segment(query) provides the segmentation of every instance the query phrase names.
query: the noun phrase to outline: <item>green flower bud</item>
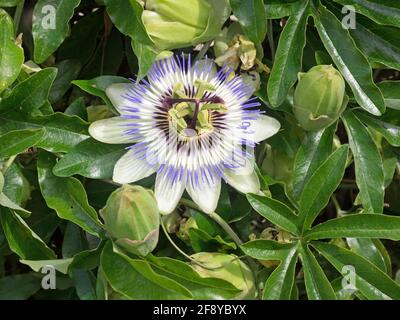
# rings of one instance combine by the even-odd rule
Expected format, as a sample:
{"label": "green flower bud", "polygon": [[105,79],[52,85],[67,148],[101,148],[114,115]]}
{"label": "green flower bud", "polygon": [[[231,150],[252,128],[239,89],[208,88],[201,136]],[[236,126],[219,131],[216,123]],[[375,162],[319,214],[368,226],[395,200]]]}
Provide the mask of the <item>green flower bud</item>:
{"label": "green flower bud", "polygon": [[152,191],[139,186],[124,185],[112,193],[108,199],[105,207],[99,211],[104,220],[106,230],[117,245],[129,252],[144,256],[154,250],[158,242],[160,219],[158,208]]}
{"label": "green flower bud", "polygon": [[145,9],[142,14],[142,21],[148,34],[157,47],[162,50],[167,49],[175,49],[194,45],[211,40],[218,34],[222,25],[226,19],[229,6],[227,0],[221,0],[217,1],[213,0],[146,0]]}
{"label": "green flower bud", "polygon": [[201,252],[190,256],[200,264],[192,263],[193,268],[204,278],[215,278],[222,279],[229,282],[242,292],[233,298],[239,300],[246,299],[255,299],[256,291],[255,283],[252,272],[249,267],[236,256],[232,254],[227,254],[212,252],[214,253],[205,252]]}
{"label": "green flower bud", "polygon": [[294,94],[294,104],[293,111],[300,125],[303,129],[312,131],[321,129],[327,127],[337,120],[346,107],[349,99],[345,93],[345,82],[340,72],[330,65],[320,65],[312,68],[306,73],[299,73],[299,81]]}

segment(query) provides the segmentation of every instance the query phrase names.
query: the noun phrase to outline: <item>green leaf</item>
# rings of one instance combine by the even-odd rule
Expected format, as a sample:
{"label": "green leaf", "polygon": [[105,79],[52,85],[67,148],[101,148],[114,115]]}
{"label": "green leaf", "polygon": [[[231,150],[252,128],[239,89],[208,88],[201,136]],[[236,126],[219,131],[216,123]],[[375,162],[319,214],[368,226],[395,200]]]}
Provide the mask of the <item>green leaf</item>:
{"label": "green leaf", "polygon": [[30,215],[30,211],[26,210],[15,203],[7,197],[4,193],[0,193],[0,206],[1,206],[12,209],[16,211],[25,217],[29,216]]}
{"label": "green leaf", "polygon": [[113,0],[102,0],[106,6],[107,12],[111,19],[113,23],[118,29],[122,33],[130,37],[131,39],[147,45],[153,44],[148,35],[141,19],[143,8],[136,0],[121,0],[117,2]]}
{"label": "green leaf", "polygon": [[138,61],[139,67],[137,78],[140,79],[144,77],[153,65],[155,61],[158,54],[157,50],[152,46],[147,45],[143,44],[140,42],[136,41],[132,41],[131,44],[134,53]]}
{"label": "green leaf", "polygon": [[0,0],[0,7],[12,7],[16,6],[22,2],[22,0]]}
{"label": "green leaf", "polygon": [[52,266],[58,271],[64,274],[68,274],[68,269],[73,259],[71,258],[67,259],[45,260],[23,260],[25,259],[20,260],[21,263],[27,265],[33,270],[37,272],[40,272],[44,266],[50,265]]}
{"label": "green leaf", "polygon": [[157,284],[158,276],[151,280],[150,280],[137,271],[131,263],[125,258],[113,251],[113,247],[111,242],[108,242],[104,248],[101,257],[101,267],[107,280],[113,289],[127,297],[133,299],[154,299],[158,300],[173,299],[186,299],[189,297],[179,292],[173,291],[174,287],[169,289]]}
{"label": "green leaf", "polygon": [[0,136],[0,158],[7,158],[25,151],[29,148],[36,145],[43,138],[45,134],[45,128],[39,128],[37,129],[30,129],[11,131]]}
{"label": "green leaf", "polygon": [[14,40],[14,31],[13,22],[10,16],[2,9],[0,9],[0,92],[1,92],[10,85],[16,80],[21,69],[21,67],[24,61],[24,52],[21,46],[17,44]]}
{"label": "green leaf", "polygon": [[393,109],[400,110],[400,81],[383,81],[378,84],[379,89],[381,90],[384,97],[385,101],[387,107]]}
{"label": "green leaf", "polygon": [[296,246],[293,249],[289,251],[287,255],[282,261],[279,265],[272,273],[268,278],[264,287],[263,300],[290,300],[294,283],[295,269],[298,257]]}
{"label": "green leaf", "polygon": [[0,114],[0,135],[10,131],[32,129],[45,129],[45,133],[43,137],[35,146],[45,149],[52,152],[67,152],[76,145],[89,137],[87,132],[88,124],[76,116],[70,116],[60,113],[44,116],[31,117],[17,112],[11,112],[13,113]]}
{"label": "green leaf", "polygon": [[71,85],[71,81],[77,78],[81,69],[81,63],[77,60],[64,60],[56,64],[58,72],[53,85],[50,92],[49,97],[50,103],[54,103],[60,100],[68,90]]}
{"label": "green leaf", "polygon": [[315,132],[307,132],[302,144],[298,150],[294,161],[293,178],[293,196],[298,200],[301,193],[313,174],[320,165],[328,158],[332,151],[334,133],[337,125],[333,125],[325,129]]}
{"label": "green leaf", "polygon": [[357,45],[362,51],[371,63],[372,62],[379,63],[394,69],[400,70],[400,47],[398,44],[398,29],[393,27],[382,26],[375,24],[370,21],[366,21],[359,19],[357,19],[363,21],[357,24],[355,29],[350,29],[351,34]]}
{"label": "green leaf", "polygon": [[80,300],[96,300],[96,279],[91,271],[81,270],[76,270],[71,271],[70,275],[75,285],[76,292]]}
{"label": "green leaf", "polygon": [[218,289],[225,290],[229,292],[237,293],[240,291],[230,283],[222,279],[214,278],[205,278],[199,275],[195,269],[191,266],[185,262],[167,257],[157,257],[149,254],[146,258],[150,263],[170,276],[175,277],[175,280],[179,282],[180,279],[187,281],[192,282],[205,287],[209,289],[207,290]]}
{"label": "green leaf", "polygon": [[233,13],[238,19],[245,33],[249,39],[255,43],[262,43],[266,35],[267,29],[267,20],[265,12],[264,4],[262,0],[230,0],[230,4],[232,8]]}
{"label": "green leaf", "polygon": [[88,93],[99,97],[113,109],[115,109],[105,93],[106,88],[112,84],[117,83],[130,83],[130,81],[125,78],[117,76],[102,76],[89,80],[78,80],[72,81],[72,83]]}
{"label": "green leaf", "polygon": [[384,25],[390,25],[400,27],[400,5],[397,1],[389,0],[366,0],[334,0],[334,1],[343,5],[348,5],[353,6],[356,12],[360,13],[368,17],[378,23]]}
{"label": "green leaf", "polygon": [[271,198],[266,197],[253,194],[248,194],[247,198],[253,209],[268,220],[285,230],[294,234],[298,234],[299,231],[297,225],[297,216],[289,207],[282,203],[278,201]]}
{"label": "green leaf", "polygon": [[350,111],[342,115],[343,120],[348,134],[350,146],[354,157],[356,178],[357,185],[360,190],[361,201],[365,210],[370,213],[382,213],[384,200],[384,179],[382,159],[376,145],[368,131],[354,113]]}
{"label": "green leaf", "polygon": [[31,114],[35,112],[38,114],[38,110],[47,100],[49,92],[57,73],[57,68],[46,68],[33,75],[16,86],[8,97],[0,101],[0,115],[13,111],[26,114]]}
{"label": "green leaf", "polygon": [[385,215],[381,215],[362,213],[364,214],[353,214],[327,221],[314,227],[308,232],[306,233],[305,238],[309,240],[335,238],[343,238],[347,237],[362,238],[378,238],[385,239],[400,240],[400,217],[397,217]]}
{"label": "green leaf", "polygon": [[363,257],[375,265],[384,272],[390,275],[392,267],[390,257],[382,243],[378,239],[360,238],[347,238],[346,241],[351,251]]}
{"label": "green leaf", "polygon": [[255,240],[244,243],[241,248],[245,254],[249,256],[258,260],[274,260],[283,261],[287,256],[293,248],[294,245],[291,243],[282,243],[275,241],[258,239],[260,240]]}
{"label": "green leaf", "polygon": [[308,299],[313,300],[336,300],[336,296],[334,291],[330,283],[321,267],[311,251],[310,250],[307,245],[303,244],[299,246],[299,252],[303,267],[304,277],[305,283]]}
{"label": "green leaf", "polygon": [[355,286],[366,298],[374,300],[391,299],[400,299],[400,286],[387,275],[374,265],[364,258],[348,250],[331,244],[319,242],[313,242],[312,246],[324,256],[343,276],[347,276],[347,272],[344,266],[353,266],[355,270],[355,274],[354,274],[356,281]]}
{"label": "green leaf", "polygon": [[348,145],[343,145],[330,155],[311,177],[304,189],[300,197],[299,206],[299,220],[303,230],[308,229],[322,209],[326,207],[332,194],[339,185],[344,174],[348,153]]}
{"label": "green leaf", "polygon": [[34,295],[37,291],[41,289],[41,279],[30,273],[25,274],[11,275],[10,276],[2,277],[0,280],[0,300],[25,300]]}
{"label": "green leaf", "polygon": [[303,0],[269,0],[268,3],[265,3],[265,10],[267,19],[279,19],[296,14],[303,4]]}
{"label": "green leaf", "polygon": [[87,139],[77,145],[68,153],[58,161],[53,170],[54,174],[60,177],[68,177],[77,174],[94,179],[110,179],[112,176],[114,166],[121,156],[126,153],[126,146],[122,145],[117,145],[105,144],[92,139]]}
{"label": "green leaf", "polygon": [[56,257],[55,253],[35,234],[20,216],[11,210],[2,208],[0,210],[0,218],[4,233],[9,245],[10,249],[20,257],[21,259],[32,260],[55,259]]}
{"label": "green leaf", "polygon": [[79,180],[72,178],[62,178],[54,176],[52,170],[56,162],[55,157],[48,153],[43,152],[39,154],[38,163],[38,175],[40,187],[42,194],[45,199],[48,206],[56,211],[59,217],[73,222],[89,233],[98,236],[102,229],[101,225],[96,212],[88,203],[86,192]]}
{"label": "green leaf", "polygon": [[379,119],[368,115],[362,112],[355,112],[355,115],[370,128],[376,131],[384,137],[392,146],[399,147],[400,145],[400,127],[387,122],[385,122]]}
{"label": "green leaf", "polygon": [[301,71],[303,51],[306,41],[306,29],[307,21],[309,16],[308,1],[304,1],[302,7],[293,15],[289,19],[283,30],[279,40],[274,63],[268,83],[268,88],[267,86],[269,100],[273,107],[277,107],[282,104],[287,97],[290,88],[294,85],[297,80],[297,74]]}
{"label": "green leaf", "polygon": [[378,116],[385,112],[385,104],[381,93],[373,81],[371,68],[366,58],[356,46],[354,41],[351,37],[348,30],[344,29],[340,21],[336,18],[334,14],[327,10],[324,6],[320,5],[314,12],[313,16],[316,27],[323,43],[326,49],[351,88],[354,94],[356,100],[362,108],[371,113]]}
{"label": "green leaf", "polygon": [[72,17],[74,13],[74,9],[80,4],[80,0],[39,0],[36,4],[33,11],[32,33],[34,44],[34,59],[36,63],[42,63],[57,49],[67,36],[69,33],[69,21]]}

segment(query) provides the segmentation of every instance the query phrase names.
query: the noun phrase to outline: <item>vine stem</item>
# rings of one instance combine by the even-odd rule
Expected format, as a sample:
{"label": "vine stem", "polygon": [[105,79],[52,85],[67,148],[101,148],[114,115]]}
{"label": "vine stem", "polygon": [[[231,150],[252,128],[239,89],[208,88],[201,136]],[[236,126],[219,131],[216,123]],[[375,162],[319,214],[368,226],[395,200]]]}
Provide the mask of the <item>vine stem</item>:
{"label": "vine stem", "polygon": [[173,240],[169,234],[166,228],[164,223],[162,221],[161,226],[165,235],[167,239],[178,252],[192,262],[197,265],[204,269],[213,270],[221,269],[222,268],[226,265],[231,263],[240,258],[235,258],[233,259],[228,263],[222,265],[218,267],[212,268],[201,263],[196,260],[182,250]]}
{"label": "vine stem", "polygon": [[[242,241],[236,233],[225,220],[220,217],[217,213],[213,212],[211,213],[204,213],[217,223],[231,238],[240,249],[244,253],[240,247],[243,243]],[[258,269],[256,261],[246,255],[246,260],[248,263],[253,275],[255,281],[257,281],[257,269]],[[183,198],[179,201],[184,205],[200,211],[202,212],[199,208],[193,201]],[[259,297],[262,297],[260,288],[256,285]]]}

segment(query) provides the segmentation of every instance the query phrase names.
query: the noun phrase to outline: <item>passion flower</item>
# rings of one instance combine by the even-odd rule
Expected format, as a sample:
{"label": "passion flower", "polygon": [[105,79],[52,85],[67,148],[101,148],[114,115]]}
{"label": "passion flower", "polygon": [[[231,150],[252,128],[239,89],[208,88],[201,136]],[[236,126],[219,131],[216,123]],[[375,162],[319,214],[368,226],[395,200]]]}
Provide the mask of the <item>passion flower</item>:
{"label": "passion flower", "polygon": [[337,120],[346,107],[349,99],[345,92],[345,82],[340,72],[330,65],[319,65],[312,68],[306,73],[298,73],[299,81],[294,94],[294,104],[293,111],[300,125],[303,129],[312,131],[319,130],[328,126]]}
{"label": "passion flower", "polygon": [[133,84],[115,84],[106,89],[106,94],[119,112],[121,116],[97,121],[91,124],[89,131],[94,138],[105,143],[121,144],[125,143],[132,144],[125,155],[117,162],[114,168],[113,181],[123,184],[134,182],[156,173],[155,196],[161,213],[168,214],[175,209],[185,189],[193,200],[206,213],[213,212],[217,205],[220,193],[222,179],[243,193],[259,193],[260,183],[254,168],[253,149],[257,143],[275,134],[280,128],[279,122],[273,118],[263,115],[259,109],[253,109],[260,105],[255,98],[251,98],[254,89],[243,81],[240,76],[231,76],[231,70],[223,68],[217,72],[213,61],[208,59],[192,64],[190,55],[186,61],[182,54],[182,58],[174,57],[157,61],[144,80]]}

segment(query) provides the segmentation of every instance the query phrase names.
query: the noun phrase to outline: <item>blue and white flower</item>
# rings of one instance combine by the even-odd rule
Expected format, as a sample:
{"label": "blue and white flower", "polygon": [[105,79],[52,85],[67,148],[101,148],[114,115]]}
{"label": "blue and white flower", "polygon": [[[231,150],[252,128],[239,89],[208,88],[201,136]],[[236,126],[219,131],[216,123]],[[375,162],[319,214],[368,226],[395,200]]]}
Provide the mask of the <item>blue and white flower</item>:
{"label": "blue and white flower", "polygon": [[279,121],[265,115],[257,108],[260,104],[252,96],[254,89],[241,76],[232,76],[232,71],[222,67],[218,72],[212,60],[206,59],[192,64],[190,56],[186,59],[182,56],[157,61],[148,73],[147,79],[131,84],[114,84],[107,88],[106,93],[120,115],[116,117],[97,121],[91,124],[89,131],[94,138],[104,143],[121,144],[132,144],[114,167],[113,180],[120,184],[132,183],[156,173],[155,196],[161,213],[168,214],[175,209],[185,189],[194,202],[206,213],[213,212],[217,205],[220,193],[222,179],[242,193],[259,193],[260,183],[254,168],[253,149],[257,143],[277,133],[280,127]]}

